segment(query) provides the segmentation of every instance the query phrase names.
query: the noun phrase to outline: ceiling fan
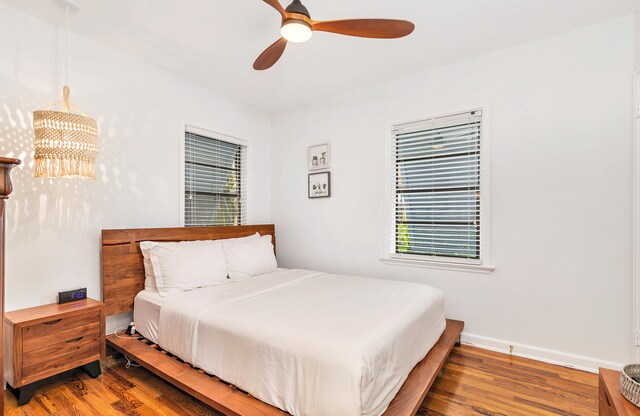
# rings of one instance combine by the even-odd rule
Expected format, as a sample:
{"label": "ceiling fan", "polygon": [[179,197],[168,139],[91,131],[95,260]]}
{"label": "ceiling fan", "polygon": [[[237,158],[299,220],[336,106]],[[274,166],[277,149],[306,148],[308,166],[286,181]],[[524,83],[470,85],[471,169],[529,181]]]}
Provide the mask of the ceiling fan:
{"label": "ceiling fan", "polygon": [[265,70],[273,66],[281,57],[289,41],[297,43],[305,42],[311,38],[313,31],[322,31],[357,37],[389,39],[404,37],[413,32],[415,25],[409,21],[385,19],[353,19],[326,21],[313,21],[306,7],[298,0],[294,0],[286,9],[276,0],[262,0],[279,12],[282,17],[281,33],[282,37],[266,49],[256,60],[253,66],[254,70]]}

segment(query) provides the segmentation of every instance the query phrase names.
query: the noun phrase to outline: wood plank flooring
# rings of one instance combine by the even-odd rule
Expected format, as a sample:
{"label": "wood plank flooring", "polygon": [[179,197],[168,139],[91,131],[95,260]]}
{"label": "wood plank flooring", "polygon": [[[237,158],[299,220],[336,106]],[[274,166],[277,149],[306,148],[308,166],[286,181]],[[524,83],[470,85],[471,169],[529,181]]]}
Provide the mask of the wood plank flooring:
{"label": "wood plank flooring", "polygon": [[[597,415],[597,375],[488,351],[464,345],[454,349],[441,374],[418,412],[420,416],[464,416],[471,415],[496,416]],[[30,403],[20,408],[10,392],[5,391],[5,411],[8,416],[27,416],[51,415],[64,416],[87,415],[103,415],[220,416],[217,412],[178,390],[141,368],[125,368],[126,361],[109,358],[103,361],[103,376],[93,380],[80,370],[69,372],[46,381],[38,391]]]}

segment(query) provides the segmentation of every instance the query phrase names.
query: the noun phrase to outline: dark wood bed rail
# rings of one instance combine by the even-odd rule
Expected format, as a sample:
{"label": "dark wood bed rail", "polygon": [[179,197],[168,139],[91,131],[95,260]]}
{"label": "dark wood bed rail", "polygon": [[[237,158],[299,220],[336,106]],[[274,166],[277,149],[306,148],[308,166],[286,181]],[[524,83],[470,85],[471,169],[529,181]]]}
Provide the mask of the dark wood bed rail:
{"label": "dark wood bed rail", "polygon": [[274,247],[276,243],[275,228],[273,224],[259,225],[230,226],[220,227],[192,227],[136,229],[102,230],[102,268],[103,300],[106,305],[107,315],[113,315],[132,311],[135,297],[144,287],[145,278],[142,254],[138,244],[143,241],[155,241],[166,242],[225,239],[249,236],[257,232],[261,235],[272,235]]}

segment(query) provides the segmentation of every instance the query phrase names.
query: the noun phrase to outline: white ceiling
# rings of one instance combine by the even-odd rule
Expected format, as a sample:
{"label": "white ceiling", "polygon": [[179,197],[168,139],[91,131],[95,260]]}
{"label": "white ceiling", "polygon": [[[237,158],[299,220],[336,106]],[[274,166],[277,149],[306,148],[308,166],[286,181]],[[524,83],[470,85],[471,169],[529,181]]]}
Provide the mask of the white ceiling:
{"label": "white ceiling", "polygon": [[[640,6],[640,0],[324,0],[304,0],[314,20],[350,18],[395,18],[411,20],[416,24],[416,31],[407,38],[395,40],[376,40],[352,38],[317,31],[307,44],[289,44],[282,59],[270,70],[259,72],[252,70],[252,63],[261,52],[279,37],[279,14],[260,0],[77,0],[82,10],[70,18],[70,29],[79,34],[265,110],[276,111],[313,98],[327,97],[348,89],[358,88],[580,27],[632,13]],[[6,4],[58,25],[63,25],[63,12],[49,0],[0,0]]]}

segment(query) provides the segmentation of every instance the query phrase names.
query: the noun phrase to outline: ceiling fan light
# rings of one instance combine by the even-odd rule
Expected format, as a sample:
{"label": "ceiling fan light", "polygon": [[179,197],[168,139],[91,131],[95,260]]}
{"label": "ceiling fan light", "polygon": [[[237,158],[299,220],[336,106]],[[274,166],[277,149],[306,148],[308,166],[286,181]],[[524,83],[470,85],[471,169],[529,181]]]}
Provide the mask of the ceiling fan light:
{"label": "ceiling fan light", "polygon": [[291,42],[297,43],[301,43],[307,41],[311,38],[312,34],[312,30],[311,26],[303,20],[295,19],[289,19],[284,22],[281,28],[281,33],[284,38]]}

